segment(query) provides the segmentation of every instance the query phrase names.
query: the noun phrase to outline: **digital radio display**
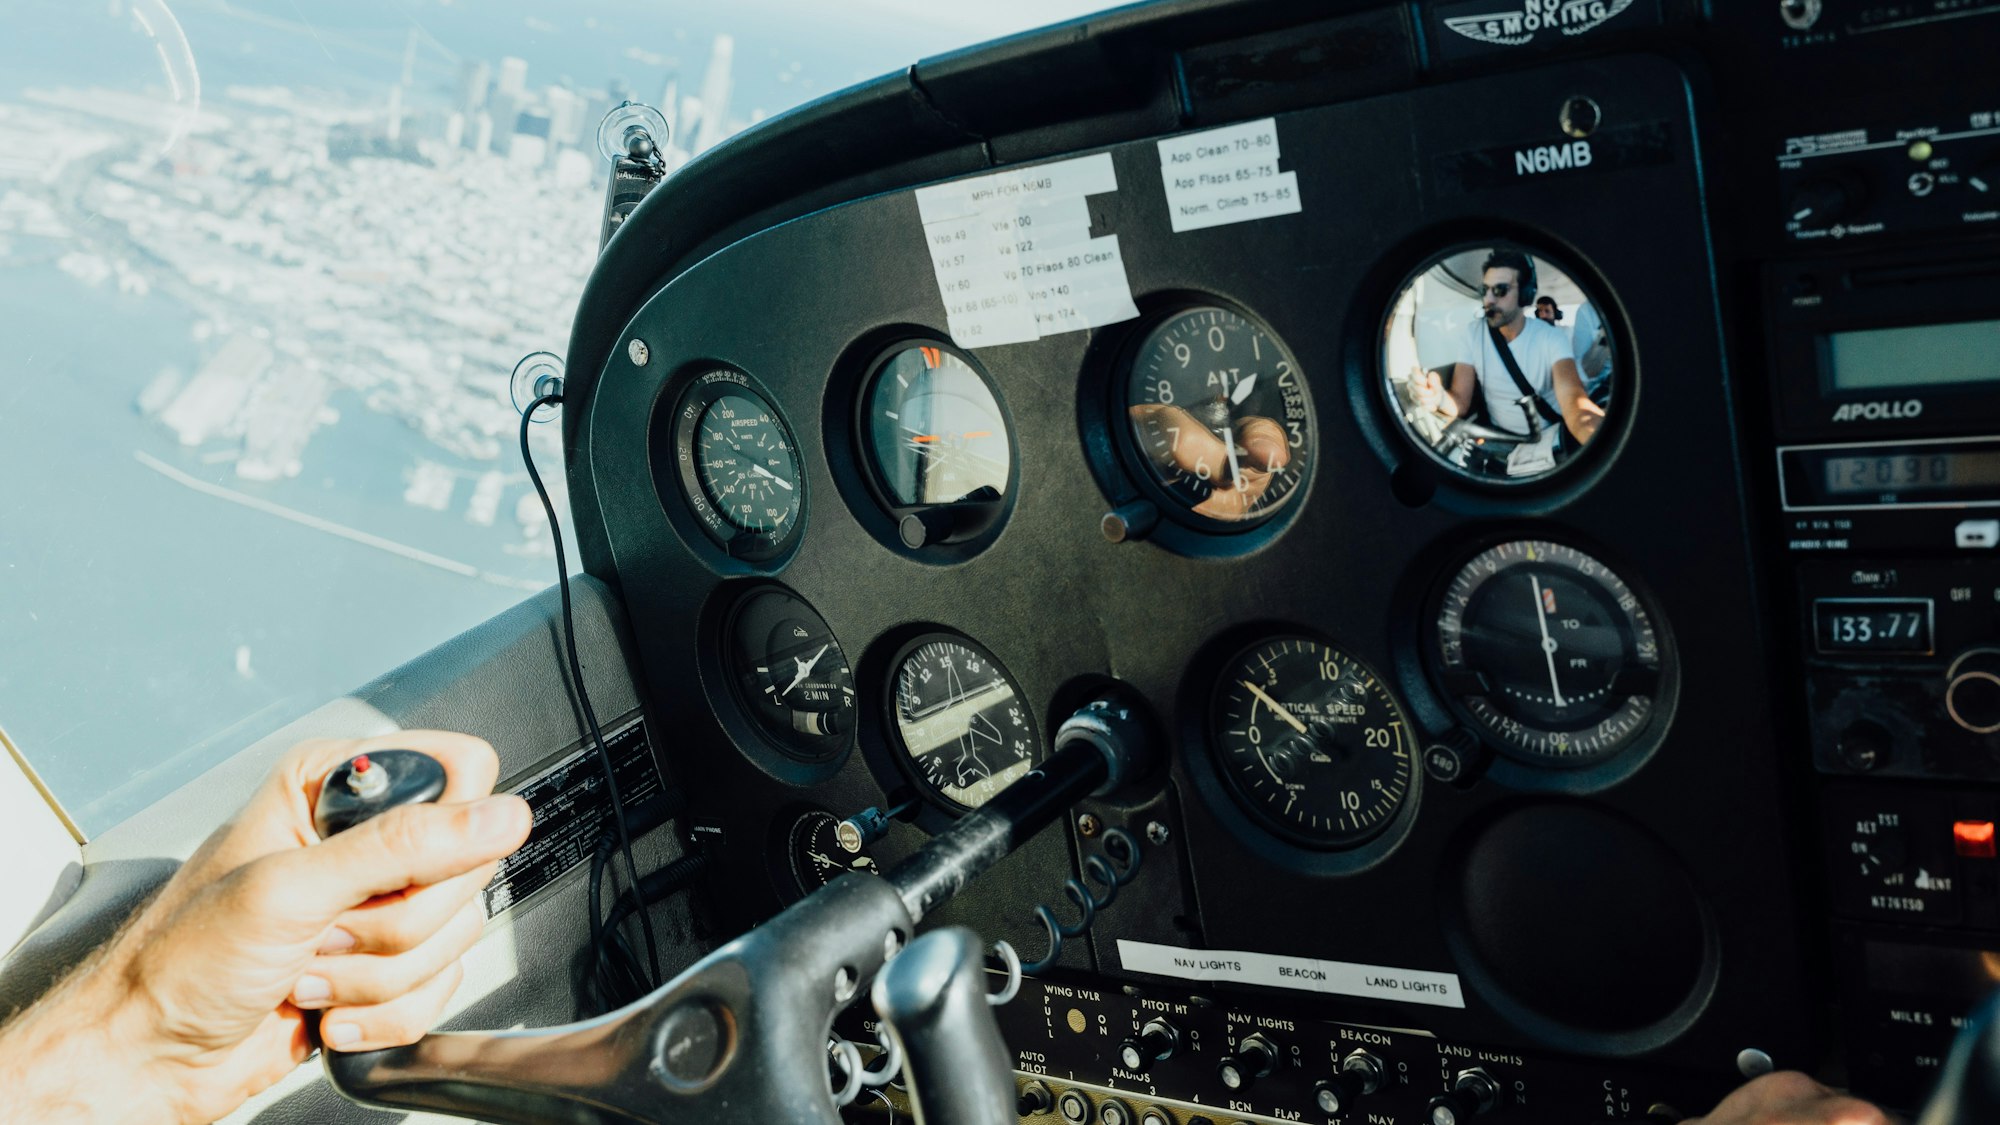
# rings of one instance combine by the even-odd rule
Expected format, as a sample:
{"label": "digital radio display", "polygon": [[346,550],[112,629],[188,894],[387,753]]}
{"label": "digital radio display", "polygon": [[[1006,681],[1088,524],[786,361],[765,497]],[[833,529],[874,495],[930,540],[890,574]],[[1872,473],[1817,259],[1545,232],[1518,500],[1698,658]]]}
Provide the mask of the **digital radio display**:
{"label": "digital radio display", "polygon": [[1833,391],[1882,390],[2000,382],[2000,320],[1982,321],[1831,333],[1824,337],[1823,364]]}
{"label": "digital radio display", "polygon": [[1789,510],[1820,508],[2000,506],[2000,439],[1988,438],[1853,445],[1792,447],[1781,450],[1780,465],[1785,507]]}
{"label": "digital radio display", "polygon": [[1813,602],[1815,645],[1821,653],[1865,653],[1930,654],[1934,649],[1932,630],[1934,606],[1929,598],[1819,598]]}
{"label": "digital radio display", "polygon": [[2000,486],[2000,450],[1921,453],[1871,452],[1856,456],[1840,455],[1823,458],[1824,488],[1829,495],[1875,495],[1887,491],[1981,489],[1991,490]]}

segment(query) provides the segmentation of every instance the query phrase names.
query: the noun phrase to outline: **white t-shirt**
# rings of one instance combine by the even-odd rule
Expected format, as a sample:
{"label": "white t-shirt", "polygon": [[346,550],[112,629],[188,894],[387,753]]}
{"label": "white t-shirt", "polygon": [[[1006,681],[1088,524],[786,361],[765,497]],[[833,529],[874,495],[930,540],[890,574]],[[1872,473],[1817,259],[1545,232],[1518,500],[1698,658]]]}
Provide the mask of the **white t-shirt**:
{"label": "white t-shirt", "polygon": [[[1602,331],[1602,321],[1593,304],[1586,303],[1577,307],[1571,342],[1573,355],[1577,364],[1579,376],[1588,391],[1594,394],[1611,375],[1609,348],[1605,349],[1593,357],[1592,353]],[[1590,370],[1593,362],[1600,366],[1594,376]]]}
{"label": "white t-shirt", "polygon": [[[1480,391],[1483,395],[1489,425],[1522,435],[1533,431],[1523,411],[1535,411],[1533,405],[1516,402],[1523,396],[1495,349],[1485,319],[1475,317],[1464,336],[1458,361],[1470,365],[1477,374]],[[1561,411],[1554,389],[1553,368],[1558,360],[1573,360],[1571,343],[1563,331],[1533,316],[1524,316],[1522,330],[1508,345],[1530,389],[1542,398],[1559,418]],[[1541,430],[1548,431],[1560,426],[1537,415]]]}

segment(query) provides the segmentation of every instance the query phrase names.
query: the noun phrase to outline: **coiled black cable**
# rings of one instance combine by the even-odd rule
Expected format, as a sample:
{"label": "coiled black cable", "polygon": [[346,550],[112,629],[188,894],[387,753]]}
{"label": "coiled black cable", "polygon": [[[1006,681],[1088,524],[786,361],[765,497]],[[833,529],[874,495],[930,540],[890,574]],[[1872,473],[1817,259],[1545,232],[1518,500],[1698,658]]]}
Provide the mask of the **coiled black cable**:
{"label": "coiled black cable", "polygon": [[1047,904],[1035,905],[1034,916],[1043,925],[1049,940],[1049,949],[1041,959],[1021,964],[1021,972],[1031,975],[1038,974],[1054,966],[1059,959],[1065,940],[1079,937],[1089,929],[1099,911],[1111,905],[1120,889],[1136,877],[1143,857],[1138,839],[1126,829],[1114,827],[1104,831],[1105,850],[1121,852],[1122,869],[1100,853],[1088,856],[1081,862],[1085,877],[1102,885],[1104,889],[1101,895],[1093,893],[1084,881],[1071,877],[1063,885],[1063,892],[1080,910],[1080,920],[1068,926],[1058,922],[1053,909]]}
{"label": "coiled black cable", "polygon": [[[528,441],[529,427],[536,411],[545,405],[555,406],[563,400],[560,392],[537,396],[522,413],[519,441],[523,462],[547,515],[556,554],[566,655],[576,692],[605,776],[616,830],[630,885],[637,888],[640,882],[626,821],[624,805],[615,775],[615,769],[587,693],[577,651],[566,560],[558,517],[534,462]],[[647,952],[641,975],[647,991],[656,986],[659,961],[652,922],[646,910],[639,913]],[[593,946],[600,946],[603,933],[597,926],[596,877],[592,881]]]}

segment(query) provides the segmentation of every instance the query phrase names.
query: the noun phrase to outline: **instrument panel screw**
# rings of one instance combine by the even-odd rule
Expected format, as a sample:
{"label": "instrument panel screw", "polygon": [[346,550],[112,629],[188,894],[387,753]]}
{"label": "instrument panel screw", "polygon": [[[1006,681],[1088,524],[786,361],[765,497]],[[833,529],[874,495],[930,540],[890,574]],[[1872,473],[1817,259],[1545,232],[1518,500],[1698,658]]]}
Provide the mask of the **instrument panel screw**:
{"label": "instrument panel screw", "polygon": [[1078,816],[1077,825],[1079,833],[1086,838],[1097,835],[1101,827],[1098,818],[1088,812]]}
{"label": "instrument panel screw", "polygon": [[1158,846],[1165,844],[1170,837],[1169,829],[1162,821],[1154,820],[1148,823],[1145,828],[1146,839],[1153,845]]}
{"label": "instrument panel screw", "polygon": [[628,343],[628,355],[633,365],[643,367],[648,363],[650,355],[649,348],[643,340],[635,338]]}
{"label": "instrument panel screw", "polygon": [[1565,101],[1559,113],[1559,123],[1564,133],[1573,138],[1580,139],[1588,137],[1596,130],[1602,119],[1601,107],[1592,99],[1582,95],[1575,95]]}

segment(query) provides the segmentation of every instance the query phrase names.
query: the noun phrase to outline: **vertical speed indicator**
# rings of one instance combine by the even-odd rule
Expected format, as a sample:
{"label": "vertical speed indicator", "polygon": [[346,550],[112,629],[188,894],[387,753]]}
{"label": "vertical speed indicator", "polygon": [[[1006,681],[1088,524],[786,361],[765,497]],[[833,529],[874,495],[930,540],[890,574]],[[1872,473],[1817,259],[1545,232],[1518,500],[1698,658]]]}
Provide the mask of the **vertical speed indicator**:
{"label": "vertical speed indicator", "polygon": [[1308,636],[1284,636],[1256,643],[1228,662],[1214,696],[1213,728],[1219,768],[1237,801],[1262,824],[1284,838],[1316,848],[1343,849],[1365,842],[1390,825],[1412,788],[1412,737],[1402,709],[1373,670],[1342,651]]}

